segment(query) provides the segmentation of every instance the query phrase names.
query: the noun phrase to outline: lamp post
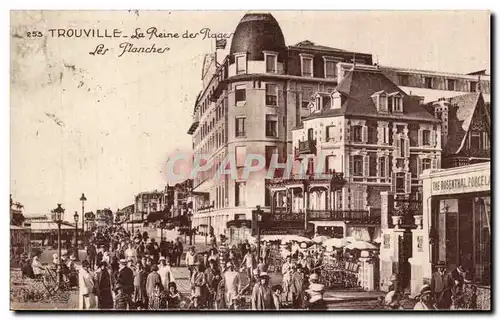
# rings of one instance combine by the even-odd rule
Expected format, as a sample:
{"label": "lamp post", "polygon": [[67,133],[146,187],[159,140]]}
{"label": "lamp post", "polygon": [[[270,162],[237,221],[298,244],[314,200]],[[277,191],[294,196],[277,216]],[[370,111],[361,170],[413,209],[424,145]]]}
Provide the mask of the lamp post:
{"label": "lamp post", "polygon": [[79,216],[76,210],[74,216],[75,227],[74,246],[74,254],[76,261],[79,261],[79,257],[78,238],[78,228]]}
{"label": "lamp post", "polygon": [[82,203],[82,235],[84,246],[86,245],[85,226],[85,221],[84,204],[86,200],[87,202],[87,199],[84,194],[83,192],[80,199],[80,200]]}
{"label": "lamp post", "polygon": [[58,227],[58,250],[57,271],[57,281],[58,287],[61,283],[62,273],[61,262],[62,264],[61,257],[61,226],[63,215],[65,211],[61,206],[61,204],[57,204],[57,208],[53,210],[53,215],[52,217],[54,222],[57,223]]}

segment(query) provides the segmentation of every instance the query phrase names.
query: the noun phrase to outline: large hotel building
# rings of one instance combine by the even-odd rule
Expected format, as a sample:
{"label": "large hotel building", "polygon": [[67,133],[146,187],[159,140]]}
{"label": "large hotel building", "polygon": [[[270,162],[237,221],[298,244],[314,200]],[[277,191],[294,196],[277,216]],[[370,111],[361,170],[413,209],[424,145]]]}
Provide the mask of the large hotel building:
{"label": "large hotel building", "polygon": [[[243,239],[249,231],[252,211],[259,205],[274,216],[282,231],[299,232],[347,236],[368,240],[380,237],[380,192],[389,191],[402,196],[421,197],[422,183],[418,176],[426,169],[440,168],[443,164],[444,146],[452,132],[446,123],[454,116],[463,116],[452,112],[456,96],[474,95],[478,97],[459,103],[489,103],[490,79],[484,72],[475,72],[467,75],[435,72],[379,66],[373,63],[371,54],[342,50],[305,41],[287,47],[279,24],[271,14],[245,14],[233,33],[229,54],[218,64],[210,54],[205,59],[202,75],[203,87],[197,98],[193,113],[193,122],[187,132],[193,136],[193,152],[201,154],[211,154],[211,161],[220,162],[229,154],[235,154],[238,173],[242,172],[246,154],[264,154],[268,165],[273,154],[278,154],[282,160],[289,154],[301,161],[311,157],[307,178],[266,179],[267,170],[252,172],[248,179],[234,179],[227,174],[218,179],[215,167],[198,175],[193,181],[193,226],[202,231],[213,229],[216,235],[224,234],[231,239]],[[462,163],[475,160],[470,156],[459,157]],[[322,176],[317,176],[318,161],[322,162]],[[481,136],[482,147],[490,143]]]}

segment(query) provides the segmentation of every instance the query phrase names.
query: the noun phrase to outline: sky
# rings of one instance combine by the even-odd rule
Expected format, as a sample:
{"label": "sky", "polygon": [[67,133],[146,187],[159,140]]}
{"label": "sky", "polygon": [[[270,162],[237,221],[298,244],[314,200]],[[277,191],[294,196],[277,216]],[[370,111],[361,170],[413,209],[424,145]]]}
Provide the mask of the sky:
{"label": "sky", "polygon": [[[186,133],[192,121],[192,112],[197,94],[202,89],[201,72],[204,55],[214,51],[214,40],[192,39],[83,39],[50,37],[49,28],[67,28],[119,29],[126,35],[132,35],[137,27],[143,30],[152,27],[181,34],[188,30],[195,33],[204,28],[210,28],[212,32],[232,33],[245,11],[216,12],[184,11],[21,11],[11,13],[11,151],[11,192],[14,199],[24,205],[26,214],[47,213],[61,203],[69,213],[80,209],[79,195],[84,192],[88,200],[85,207],[89,210],[108,207],[114,210],[132,204],[136,193],[164,188],[167,184],[165,164],[169,156],[177,152],[190,152],[192,138]],[[333,11],[278,11],[272,13],[280,25],[288,46],[306,39],[322,45],[373,54],[374,62],[390,66],[464,73],[490,68],[490,21],[488,12],[437,11],[433,12]],[[169,51],[162,54],[139,54],[127,53],[120,57],[119,43],[128,41],[140,46],[170,47]],[[89,55],[100,43],[110,50],[105,55]],[[27,37],[27,31],[42,31],[41,38]],[[229,44],[221,57],[229,52]]]}

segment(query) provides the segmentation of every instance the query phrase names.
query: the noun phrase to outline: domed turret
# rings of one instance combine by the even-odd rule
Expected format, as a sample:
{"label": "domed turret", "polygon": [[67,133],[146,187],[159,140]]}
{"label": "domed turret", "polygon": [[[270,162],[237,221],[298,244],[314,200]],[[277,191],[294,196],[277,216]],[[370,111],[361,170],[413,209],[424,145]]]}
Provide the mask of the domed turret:
{"label": "domed turret", "polygon": [[241,19],[235,31],[233,36],[230,50],[230,54],[242,52],[248,52],[247,60],[264,60],[263,51],[270,51],[279,52],[278,61],[282,62],[285,59],[284,54],[286,47],[284,37],[280,27],[275,18],[270,13],[248,13]]}

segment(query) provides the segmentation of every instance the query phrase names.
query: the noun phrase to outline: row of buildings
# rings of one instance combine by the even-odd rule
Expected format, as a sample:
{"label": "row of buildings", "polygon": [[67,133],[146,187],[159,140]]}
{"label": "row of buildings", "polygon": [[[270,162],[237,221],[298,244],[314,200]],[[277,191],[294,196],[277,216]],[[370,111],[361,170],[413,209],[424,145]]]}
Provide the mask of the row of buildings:
{"label": "row of buildings", "polygon": [[[267,231],[277,233],[326,234],[333,236],[350,236],[369,241],[385,236],[386,229],[396,226],[382,221],[387,214],[395,216],[398,201],[413,204],[415,217],[422,215],[425,192],[421,175],[426,172],[490,161],[491,112],[490,107],[490,77],[484,70],[463,74],[399,68],[374,64],[371,54],[348,51],[316,44],[306,40],[293,45],[286,45],[280,26],[271,14],[250,13],[244,16],[236,27],[228,55],[219,63],[212,54],[206,56],[202,73],[203,88],[197,97],[193,112],[193,121],[187,133],[193,136],[193,153],[209,154],[216,164],[230,154],[236,155],[237,169],[241,174],[246,154],[265,155],[267,168],[274,153],[282,160],[288,155],[307,164],[307,177],[280,178],[278,174],[269,179],[265,170],[253,172],[246,179],[234,179],[228,175],[218,178],[215,167],[194,178],[193,185],[193,226],[213,227],[216,234],[225,234],[231,239],[245,238],[251,225],[251,213],[258,205],[270,213],[279,228]],[[389,208],[383,194],[394,200]],[[412,253],[407,252],[406,262]]]}
{"label": "row of buildings", "polygon": [[163,190],[146,191],[137,194],[134,199],[134,203],[124,208],[117,210],[116,219],[117,223],[126,223],[126,225],[136,225],[139,227],[143,226],[145,222],[170,221],[183,221],[188,219],[181,219],[181,217],[185,218],[191,216],[192,212],[191,196],[193,180],[188,179],[172,186],[167,185]]}

